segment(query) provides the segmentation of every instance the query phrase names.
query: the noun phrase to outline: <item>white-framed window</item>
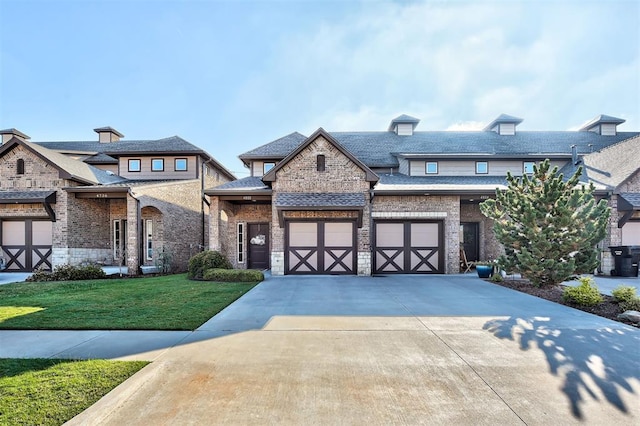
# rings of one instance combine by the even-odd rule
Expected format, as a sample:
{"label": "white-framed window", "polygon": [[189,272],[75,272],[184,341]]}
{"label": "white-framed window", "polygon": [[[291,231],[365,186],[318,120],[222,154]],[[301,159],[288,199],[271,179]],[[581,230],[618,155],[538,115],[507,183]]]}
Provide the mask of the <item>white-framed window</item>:
{"label": "white-framed window", "polygon": [[174,170],[177,171],[187,171],[188,169],[188,165],[187,158],[175,158],[174,163]]}
{"label": "white-framed window", "polygon": [[425,173],[428,174],[437,174],[438,172],[438,163],[436,162],[426,162],[425,167]]}
{"label": "white-framed window", "polygon": [[245,228],[245,223],[237,223],[237,263],[244,263],[244,248]]}
{"label": "white-framed window", "polygon": [[488,162],[484,161],[477,161],[476,164],[476,174],[488,174]]}
{"label": "white-framed window", "polygon": [[113,259],[115,260],[124,259],[125,255],[127,240],[127,221],[123,219],[114,219],[113,222]]}
{"label": "white-framed window", "polygon": [[273,162],[266,162],[264,163],[263,164],[263,174],[267,174],[275,165],[275,163]]}
{"label": "white-framed window", "polygon": [[524,162],[523,163],[523,173],[526,174],[533,174],[534,172],[534,166],[535,162],[530,161],[526,161]]}
{"label": "white-framed window", "polygon": [[141,170],[141,160],[139,159],[129,159],[128,162],[128,171],[131,172],[140,172]]}
{"label": "white-framed window", "polygon": [[164,159],[160,158],[155,158],[151,160],[151,170],[154,171],[164,171]]}
{"label": "white-framed window", "polygon": [[145,256],[146,260],[153,260],[153,220],[148,218],[145,222]]}

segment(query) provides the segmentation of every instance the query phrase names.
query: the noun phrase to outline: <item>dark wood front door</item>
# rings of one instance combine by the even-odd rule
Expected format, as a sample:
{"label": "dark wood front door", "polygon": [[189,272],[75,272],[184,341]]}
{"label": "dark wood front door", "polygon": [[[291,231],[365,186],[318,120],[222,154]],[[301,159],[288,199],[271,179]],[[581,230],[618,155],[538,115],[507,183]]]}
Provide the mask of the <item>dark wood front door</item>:
{"label": "dark wood front door", "polygon": [[248,224],[248,268],[253,269],[262,270],[269,269],[269,223],[258,223],[256,224]]}
{"label": "dark wood front door", "polygon": [[465,253],[467,261],[471,262],[480,260],[479,257],[479,223],[475,222],[468,223],[461,223],[460,226],[461,243],[460,244]]}

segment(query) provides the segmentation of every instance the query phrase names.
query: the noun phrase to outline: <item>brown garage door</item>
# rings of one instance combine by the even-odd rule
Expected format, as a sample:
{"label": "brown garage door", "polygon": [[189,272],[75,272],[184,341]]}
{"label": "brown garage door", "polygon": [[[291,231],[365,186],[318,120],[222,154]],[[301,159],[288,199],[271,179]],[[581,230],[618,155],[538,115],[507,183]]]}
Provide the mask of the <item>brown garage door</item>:
{"label": "brown garage door", "polygon": [[10,221],[6,220],[2,221],[2,231],[1,238],[2,256],[6,263],[6,271],[15,271],[28,272],[32,271],[36,268],[51,270],[52,238],[52,222],[48,221],[29,220]]}
{"label": "brown garage door", "polygon": [[355,221],[327,221],[288,221],[285,226],[285,274],[356,274],[356,240]]}
{"label": "brown garage door", "polygon": [[379,274],[400,273],[444,273],[443,236],[443,222],[389,221],[377,221],[375,225],[374,258],[374,272]]}

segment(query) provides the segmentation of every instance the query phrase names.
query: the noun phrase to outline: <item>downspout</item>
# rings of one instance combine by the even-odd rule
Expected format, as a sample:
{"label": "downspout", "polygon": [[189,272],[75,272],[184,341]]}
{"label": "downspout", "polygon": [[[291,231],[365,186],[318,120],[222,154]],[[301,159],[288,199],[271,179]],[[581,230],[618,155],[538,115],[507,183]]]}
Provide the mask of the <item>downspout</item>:
{"label": "downspout", "polygon": [[372,187],[369,191],[369,241],[370,263],[370,269],[371,267],[370,275],[373,276],[374,274],[374,257],[375,255],[373,246],[374,228],[372,210],[373,210],[374,190]]}

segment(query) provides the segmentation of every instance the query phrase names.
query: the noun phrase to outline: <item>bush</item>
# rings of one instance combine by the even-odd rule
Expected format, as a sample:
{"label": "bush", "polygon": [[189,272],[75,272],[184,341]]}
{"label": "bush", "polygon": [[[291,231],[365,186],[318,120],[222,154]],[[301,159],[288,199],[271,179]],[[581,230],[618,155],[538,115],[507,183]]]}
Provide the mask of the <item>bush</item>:
{"label": "bush", "polygon": [[232,282],[258,282],[264,280],[264,274],[260,271],[256,270],[230,269],[209,269],[205,271],[203,279],[207,281]]}
{"label": "bush", "polygon": [[588,277],[583,277],[578,280],[582,283],[575,287],[567,286],[563,292],[563,298],[565,301],[574,303],[581,306],[594,306],[603,302],[603,298],[592,278]]}
{"label": "bush", "polygon": [[189,260],[188,277],[190,279],[203,279],[204,272],[209,269],[232,269],[233,267],[226,257],[217,251],[205,251],[195,255]]}
{"label": "bush", "polygon": [[640,297],[637,296],[636,289],[635,287],[621,285],[612,291],[613,297],[615,301],[619,303],[619,308],[623,311],[631,310],[640,311]]}
{"label": "bush", "polygon": [[37,270],[26,280],[33,282],[62,281],[90,280],[95,279],[102,279],[107,277],[105,273],[98,265],[73,266],[66,264],[55,267],[52,272],[41,270]]}

